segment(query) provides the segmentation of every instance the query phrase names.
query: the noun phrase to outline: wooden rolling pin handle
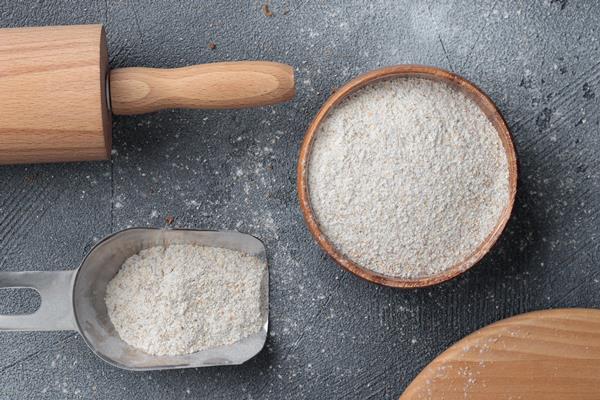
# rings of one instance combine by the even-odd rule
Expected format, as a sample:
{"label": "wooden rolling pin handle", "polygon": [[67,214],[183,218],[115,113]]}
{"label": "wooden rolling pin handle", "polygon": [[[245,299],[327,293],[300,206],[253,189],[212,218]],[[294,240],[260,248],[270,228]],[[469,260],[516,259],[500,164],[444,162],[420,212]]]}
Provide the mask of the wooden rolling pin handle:
{"label": "wooden rolling pin handle", "polygon": [[173,108],[220,109],[253,107],[273,104],[289,100],[295,95],[294,72],[289,65],[273,62],[251,61],[242,61],[207,64],[171,69],[137,68],[139,67],[116,69],[110,72],[110,99],[113,114],[126,115],[138,114]]}

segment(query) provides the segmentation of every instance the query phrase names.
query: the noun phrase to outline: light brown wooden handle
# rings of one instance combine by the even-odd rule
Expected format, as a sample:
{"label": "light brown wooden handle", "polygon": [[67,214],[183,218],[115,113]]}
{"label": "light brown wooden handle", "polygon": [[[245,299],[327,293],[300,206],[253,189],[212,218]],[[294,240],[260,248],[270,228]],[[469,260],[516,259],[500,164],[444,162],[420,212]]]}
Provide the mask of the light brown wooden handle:
{"label": "light brown wooden handle", "polygon": [[268,105],[290,100],[295,95],[294,72],[289,65],[274,62],[252,61],[239,61],[198,65],[172,69],[134,68],[114,69],[110,74],[110,92],[112,112],[118,115],[140,114],[170,108],[188,108],[211,109],[241,108]]}

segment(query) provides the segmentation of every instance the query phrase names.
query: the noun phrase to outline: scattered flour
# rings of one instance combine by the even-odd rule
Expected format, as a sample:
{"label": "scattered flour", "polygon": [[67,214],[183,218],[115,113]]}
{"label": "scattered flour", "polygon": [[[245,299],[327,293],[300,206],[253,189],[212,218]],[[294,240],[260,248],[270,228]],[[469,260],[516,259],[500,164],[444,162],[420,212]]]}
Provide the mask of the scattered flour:
{"label": "scattered flour", "polygon": [[317,132],[309,162],[308,181],[311,204],[322,231],[336,248],[359,265],[390,276],[412,279],[439,274],[470,256],[496,226],[509,197],[508,162],[498,133],[477,105],[462,93],[446,84],[425,79],[397,78],[372,84],[356,92],[332,110]]}
{"label": "scattered flour", "polygon": [[117,274],[108,284],[105,299],[109,316],[119,335],[125,342],[150,354],[157,355],[178,355],[191,353],[208,348],[232,343],[258,332],[267,318],[267,304],[262,294],[267,276],[266,264],[258,258],[227,249],[187,245],[172,245],[167,247],[154,247],[146,249],[126,260]]}

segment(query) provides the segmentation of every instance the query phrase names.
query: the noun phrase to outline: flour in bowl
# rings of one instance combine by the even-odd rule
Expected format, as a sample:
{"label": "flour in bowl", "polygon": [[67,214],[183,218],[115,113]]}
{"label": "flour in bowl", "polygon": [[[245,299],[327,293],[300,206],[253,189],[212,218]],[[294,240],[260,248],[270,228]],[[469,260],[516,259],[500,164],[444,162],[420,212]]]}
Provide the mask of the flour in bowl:
{"label": "flour in bowl", "polygon": [[120,337],[130,345],[153,355],[178,355],[191,353],[209,348],[233,343],[260,331],[267,318],[267,304],[263,294],[267,280],[266,263],[258,258],[228,249],[188,245],[171,245],[167,247],[154,247],[146,249],[126,260],[117,274],[108,284],[105,299],[109,317]]}
{"label": "flour in bowl", "polygon": [[507,157],[498,133],[474,101],[448,84],[419,78],[397,78],[377,82],[360,89],[332,109],[316,133],[308,165],[308,186],[311,205],[322,232],[337,250],[360,266],[385,275],[408,279],[416,279],[440,274],[471,256],[496,227],[509,200],[509,174]]}

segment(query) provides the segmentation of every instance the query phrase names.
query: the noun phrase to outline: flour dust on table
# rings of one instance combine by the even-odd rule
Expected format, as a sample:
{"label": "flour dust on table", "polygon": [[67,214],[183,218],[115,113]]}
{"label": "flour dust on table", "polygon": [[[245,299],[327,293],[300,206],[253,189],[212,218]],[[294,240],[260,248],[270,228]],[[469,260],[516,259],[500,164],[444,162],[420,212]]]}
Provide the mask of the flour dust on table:
{"label": "flour dust on table", "polygon": [[309,160],[308,183],[311,206],[322,231],[330,242],[342,253],[360,266],[385,275],[409,279],[433,276],[443,273],[472,255],[498,225],[503,211],[509,201],[509,173],[507,157],[498,133],[476,103],[461,92],[445,83],[419,78],[396,78],[374,83],[360,89],[333,108],[318,129]]}

